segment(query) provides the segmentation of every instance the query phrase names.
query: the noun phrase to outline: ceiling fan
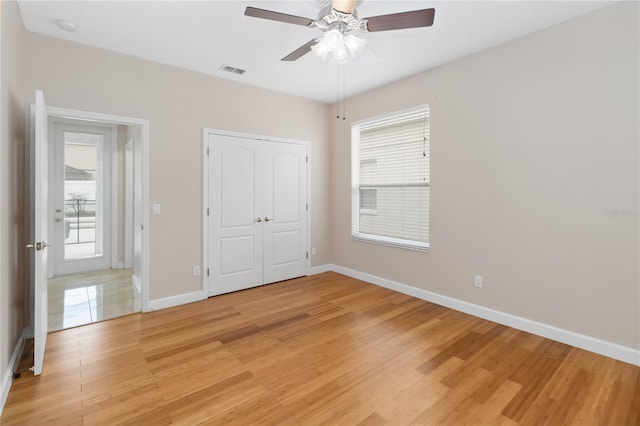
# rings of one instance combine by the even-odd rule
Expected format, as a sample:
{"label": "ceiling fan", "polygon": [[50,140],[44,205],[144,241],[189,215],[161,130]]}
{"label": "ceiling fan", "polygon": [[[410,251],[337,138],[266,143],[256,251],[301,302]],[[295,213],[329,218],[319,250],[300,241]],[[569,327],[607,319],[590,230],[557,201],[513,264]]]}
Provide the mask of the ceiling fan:
{"label": "ceiling fan", "polygon": [[350,57],[356,56],[364,48],[365,40],[350,33],[355,30],[362,32],[374,32],[430,26],[433,24],[435,12],[432,8],[370,17],[359,19],[355,10],[358,0],[332,0],[332,5],[322,10],[316,20],[248,6],[245,11],[246,16],[270,20],[320,29],[325,35],[311,40],[280,60],[285,61],[295,61],[312,50],[324,60],[329,54],[333,63],[346,63]]}

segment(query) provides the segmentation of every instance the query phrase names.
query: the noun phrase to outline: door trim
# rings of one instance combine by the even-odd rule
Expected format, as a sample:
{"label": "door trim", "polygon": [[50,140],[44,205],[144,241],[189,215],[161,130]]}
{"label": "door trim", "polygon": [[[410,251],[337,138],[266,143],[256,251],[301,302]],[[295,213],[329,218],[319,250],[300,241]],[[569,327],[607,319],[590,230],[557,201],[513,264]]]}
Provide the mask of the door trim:
{"label": "door trim", "polygon": [[[209,225],[208,221],[209,195],[209,172],[208,135],[215,135],[240,138],[301,145],[307,147],[307,202],[308,206],[307,213],[307,251],[310,255],[311,239],[311,210],[312,208],[310,200],[310,172],[311,158],[309,150],[309,142],[300,140],[238,132],[209,128],[203,128],[203,193],[202,214],[203,236],[202,241],[203,245],[202,270],[202,292],[205,297],[210,297],[213,293],[210,283],[208,279],[209,261]],[[311,268],[311,254],[307,259],[307,269],[306,274],[309,275]]]}
{"label": "door trim", "polygon": [[70,109],[57,107],[48,107],[49,117],[65,118],[123,125],[135,127],[139,127],[141,132],[141,149],[142,157],[141,161],[142,165],[142,206],[140,214],[142,227],[141,238],[142,251],[141,262],[142,275],[140,279],[141,288],[142,312],[150,312],[149,300],[150,278],[150,252],[149,235],[150,231],[149,210],[149,160],[150,126],[150,120],[123,116]]}

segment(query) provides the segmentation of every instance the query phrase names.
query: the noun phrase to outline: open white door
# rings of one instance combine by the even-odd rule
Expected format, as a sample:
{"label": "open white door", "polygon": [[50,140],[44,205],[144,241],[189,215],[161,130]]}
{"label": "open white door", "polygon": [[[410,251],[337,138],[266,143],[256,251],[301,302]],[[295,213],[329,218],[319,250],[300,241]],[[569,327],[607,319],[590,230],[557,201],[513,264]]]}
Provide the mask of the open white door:
{"label": "open white door", "polygon": [[34,364],[32,370],[36,376],[41,374],[43,366],[48,327],[47,320],[47,242],[47,206],[48,184],[47,129],[47,110],[42,91],[35,91],[35,106],[32,106],[31,117],[31,175],[32,189],[31,194],[33,242],[26,247],[34,249],[33,275],[34,279],[33,288],[33,299],[34,357]]}

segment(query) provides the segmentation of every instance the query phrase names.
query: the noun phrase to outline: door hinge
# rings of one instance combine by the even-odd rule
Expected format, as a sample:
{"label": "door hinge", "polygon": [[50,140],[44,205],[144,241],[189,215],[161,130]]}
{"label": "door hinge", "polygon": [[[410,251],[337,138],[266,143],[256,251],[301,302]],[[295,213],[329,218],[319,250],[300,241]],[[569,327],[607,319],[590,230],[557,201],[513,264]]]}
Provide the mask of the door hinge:
{"label": "door hinge", "polygon": [[306,156],[306,163],[308,163],[308,156]]}
{"label": "door hinge", "polygon": [[306,207],[307,212],[309,210],[309,206],[307,202]]}
{"label": "door hinge", "polygon": [[208,267],[207,269],[207,276],[211,275],[210,274],[210,271]]}
{"label": "door hinge", "polygon": [[207,148],[207,152],[206,150],[207,155],[210,155],[210,150],[208,146]]}
{"label": "door hinge", "polygon": [[210,214],[210,211],[208,207],[207,209],[207,216],[211,215]]}
{"label": "door hinge", "polygon": [[309,253],[307,250],[306,255],[307,260],[309,257]]}

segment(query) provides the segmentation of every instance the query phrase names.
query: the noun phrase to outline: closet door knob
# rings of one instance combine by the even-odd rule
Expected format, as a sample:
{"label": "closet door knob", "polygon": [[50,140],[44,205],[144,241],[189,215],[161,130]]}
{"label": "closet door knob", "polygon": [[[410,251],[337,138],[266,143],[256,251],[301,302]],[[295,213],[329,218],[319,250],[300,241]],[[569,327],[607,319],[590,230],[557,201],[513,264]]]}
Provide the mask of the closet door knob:
{"label": "closet door knob", "polygon": [[262,222],[262,218],[258,217],[256,220],[256,222]]}
{"label": "closet door knob", "polygon": [[266,221],[264,222],[268,222],[273,220],[273,219],[267,216],[266,216],[264,220]]}

